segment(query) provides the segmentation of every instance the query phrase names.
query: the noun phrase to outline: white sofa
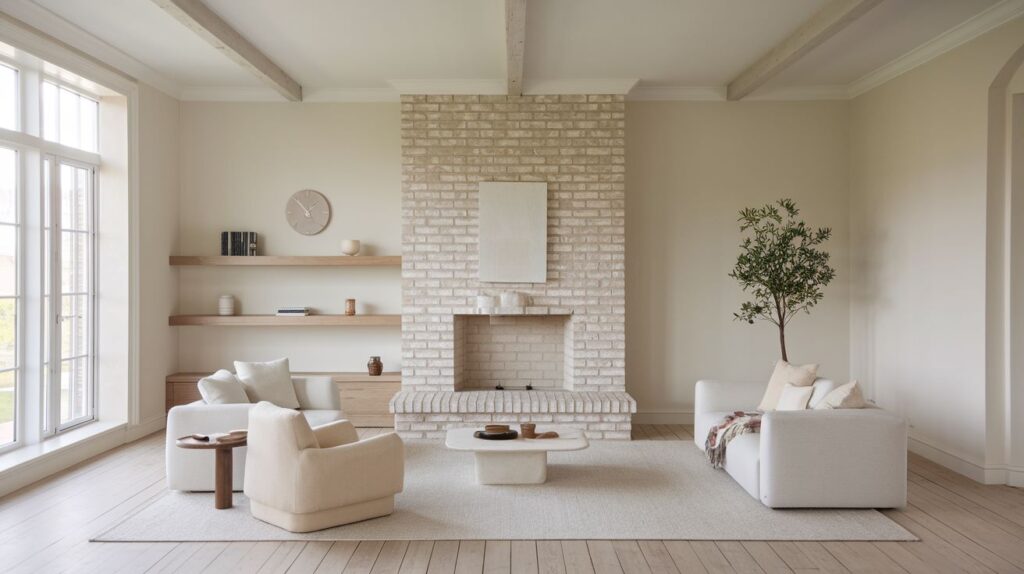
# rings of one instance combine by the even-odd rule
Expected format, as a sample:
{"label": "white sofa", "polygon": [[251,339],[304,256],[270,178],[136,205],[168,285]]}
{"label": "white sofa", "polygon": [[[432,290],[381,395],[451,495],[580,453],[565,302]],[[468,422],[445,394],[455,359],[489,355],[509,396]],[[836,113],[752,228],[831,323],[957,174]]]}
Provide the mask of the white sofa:
{"label": "white sofa", "polygon": [[[856,409],[814,410],[813,406],[836,386],[831,380],[818,378],[807,411],[773,411],[764,414],[760,433],[740,435],[727,444],[724,470],[752,496],[771,508],[892,508],[905,506],[907,483],[907,434],[905,421],[897,415],[876,407]],[[763,382],[743,383],[702,380],[696,384],[694,440],[703,451],[709,430],[733,411],[755,411],[767,385]]]}
{"label": "white sofa", "polygon": [[254,517],[292,532],[307,532],[382,516],[393,513],[395,495],[404,489],[404,444],[397,434],[389,433],[360,441],[353,426],[347,421],[339,421],[312,428],[298,412],[261,401],[251,412],[248,440],[249,452],[244,488]]}
{"label": "white sofa", "polygon": [[[166,433],[166,467],[168,488],[173,490],[210,491],[214,489],[214,457],[212,452],[179,448],[174,444],[177,438],[195,433],[208,434],[248,428],[249,411],[257,405],[251,403],[233,404],[207,404],[201,400],[190,404],[173,407],[168,413]],[[331,377],[291,377],[300,406],[300,411],[311,426],[317,426],[345,418],[341,408],[339,394]],[[233,490],[242,490],[247,447],[234,448],[233,477]]]}

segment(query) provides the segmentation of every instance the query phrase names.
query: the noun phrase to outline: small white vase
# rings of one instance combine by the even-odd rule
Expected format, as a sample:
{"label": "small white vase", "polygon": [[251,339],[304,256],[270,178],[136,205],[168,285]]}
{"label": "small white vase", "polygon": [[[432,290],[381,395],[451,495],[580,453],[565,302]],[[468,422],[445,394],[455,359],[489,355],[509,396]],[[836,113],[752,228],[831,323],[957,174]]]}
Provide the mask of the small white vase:
{"label": "small white vase", "polygon": [[235,298],[231,295],[220,295],[218,302],[218,313],[222,316],[231,316],[235,314]]}
{"label": "small white vase", "polygon": [[341,241],[341,250],[343,254],[351,256],[355,256],[359,253],[361,246],[361,242],[358,240],[346,239]]}

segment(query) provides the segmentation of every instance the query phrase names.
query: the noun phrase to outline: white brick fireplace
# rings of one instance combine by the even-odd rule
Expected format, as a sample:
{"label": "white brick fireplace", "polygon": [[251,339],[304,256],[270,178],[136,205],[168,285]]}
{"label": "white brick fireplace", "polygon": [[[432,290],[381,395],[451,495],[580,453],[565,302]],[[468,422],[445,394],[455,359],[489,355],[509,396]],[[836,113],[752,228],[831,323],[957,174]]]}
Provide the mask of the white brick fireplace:
{"label": "white brick fireplace", "polygon": [[[625,108],[623,96],[595,95],[554,96],[402,96],[403,217],[403,390],[392,399],[397,431],[405,437],[440,437],[446,428],[489,422],[551,422],[584,429],[590,437],[628,439],[636,403],[625,391],[625,305],[624,278]],[[477,189],[481,181],[547,182],[548,189],[547,282],[514,284],[481,283],[478,279]],[[474,306],[477,294],[494,295],[512,289],[529,295],[531,305],[481,316]],[[506,390],[493,390],[500,383]]]}

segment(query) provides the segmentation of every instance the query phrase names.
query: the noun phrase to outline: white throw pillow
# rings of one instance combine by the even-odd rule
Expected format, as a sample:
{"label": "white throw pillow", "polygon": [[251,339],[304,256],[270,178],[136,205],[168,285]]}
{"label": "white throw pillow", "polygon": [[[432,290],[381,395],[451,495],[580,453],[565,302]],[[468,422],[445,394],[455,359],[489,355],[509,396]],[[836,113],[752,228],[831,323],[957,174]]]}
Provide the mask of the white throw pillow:
{"label": "white throw pillow", "polygon": [[854,409],[867,407],[867,403],[863,397],[863,393],[858,381],[855,380],[838,387],[823,398],[814,408],[823,410],[828,409]]}
{"label": "white throw pillow", "polygon": [[296,409],[300,406],[291,379],[288,358],[284,358],[273,361],[265,362],[242,362],[238,361],[234,363],[237,375],[244,387],[251,402],[267,401],[279,407]]}
{"label": "white throw pillow", "polygon": [[777,411],[783,411],[806,410],[808,402],[814,390],[814,386],[797,386],[790,384],[786,384],[782,392],[775,409]]}
{"label": "white throw pillow", "polygon": [[775,410],[780,397],[786,384],[790,384],[800,387],[808,387],[813,384],[817,376],[818,364],[810,364],[799,366],[792,365],[783,360],[778,360],[764,395],[757,410],[765,412]]}
{"label": "white throw pillow", "polygon": [[206,404],[226,404],[249,403],[250,401],[242,384],[234,374],[226,370],[222,369],[210,375],[199,380],[197,385],[201,396]]}

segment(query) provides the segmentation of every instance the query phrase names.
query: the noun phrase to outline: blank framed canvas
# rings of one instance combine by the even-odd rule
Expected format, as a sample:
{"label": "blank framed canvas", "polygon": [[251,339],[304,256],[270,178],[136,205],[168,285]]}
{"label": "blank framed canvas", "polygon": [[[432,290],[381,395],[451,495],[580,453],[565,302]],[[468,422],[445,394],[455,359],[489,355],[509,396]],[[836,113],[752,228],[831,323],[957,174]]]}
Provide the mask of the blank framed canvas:
{"label": "blank framed canvas", "polygon": [[479,187],[479,280],[486,282],[509,283],[546,283],[547,227],[547,184],[543,182],[480,182]]}

